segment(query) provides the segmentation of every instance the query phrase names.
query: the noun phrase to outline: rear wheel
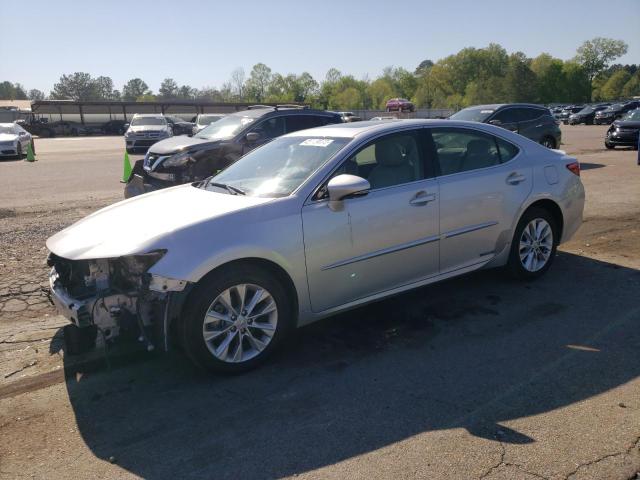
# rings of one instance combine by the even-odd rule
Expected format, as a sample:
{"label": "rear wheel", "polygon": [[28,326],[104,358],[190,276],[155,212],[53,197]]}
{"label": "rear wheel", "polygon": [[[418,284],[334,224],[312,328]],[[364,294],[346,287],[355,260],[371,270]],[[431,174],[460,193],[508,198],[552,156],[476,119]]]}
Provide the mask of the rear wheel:
{"label": "rear wheel", "polygon": [[274,276],[260,268],[249,266],[237,266],[233,268],[224,268],[203,281],[193,292],[182,322],[182,340],[187,353],[195,363],[209,370],[225,373],[239,373],[253,368],[261,364],[284,340],[292,327],[294,317],[291,304],[287,299],[286,289]]}
{"label": "rear wheel", "polygon": [[555,256],[558,242],[557,226],[554,218],[547,210],[540,208],[531,208],[525,212],[518,224],[513,238],[507,267],[515,277],[523,279],[534,279],[545,273],[551,265]]}

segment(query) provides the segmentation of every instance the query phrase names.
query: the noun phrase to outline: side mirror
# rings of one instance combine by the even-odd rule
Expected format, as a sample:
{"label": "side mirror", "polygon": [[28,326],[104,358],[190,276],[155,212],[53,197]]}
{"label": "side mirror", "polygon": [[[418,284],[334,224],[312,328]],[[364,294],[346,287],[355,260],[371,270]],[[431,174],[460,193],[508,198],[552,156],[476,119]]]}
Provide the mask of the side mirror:
{"label": "side mirror", "polygon": [[500,126],[502,125],[502,121],[497,119],[493,119],[495,120],[490,120],[488,123],[493,125]]}
{"label": "side mirror", "polygon": [[346,174],[342,174],[333,178],[328,182],[327,186],[329,197],[329,208],[333,211],[338,211],[342,210],[342,201],[346,198],[352,196],[357,196],[366,195],[370,189],[370,183],[365,179],[358,176]]}
{"label": "side mirror", "polygon": [[247,142],[252,143],[256,142],[262,138],[262,136],[260,132],[253,131],[246,134],[245,138]]}

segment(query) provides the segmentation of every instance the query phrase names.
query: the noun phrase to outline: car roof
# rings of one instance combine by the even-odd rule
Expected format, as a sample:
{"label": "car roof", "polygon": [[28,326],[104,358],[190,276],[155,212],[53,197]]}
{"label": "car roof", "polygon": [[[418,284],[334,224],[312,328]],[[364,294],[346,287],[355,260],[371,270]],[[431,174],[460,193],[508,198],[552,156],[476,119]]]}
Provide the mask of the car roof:
{"label": "car roof", "polygon": [[231,113],[227,116],[235,116],[251,118],[258,118],[270,114],[288,115],[292,114],[301,115],[316,115],[335,116],[335,113],[323,110],[319,110],[303,108],[283,108],[266,107],[262,108],[254,108]]}
{"label": "car roof", "polygon": [[155,118],[164,118],[166,117],[162,114],[144,114],[136,113],[132,116],[135,117],[148,117]]}
{"label": "car roof", "polygon": [[486,109],[497,110],[506,107],[522,107],[542,109],[548,109],[547,107],[540,105],[528,103],[510,103],[506,104],[495,104],[475,105],[465,108],[468,109]]}
{"label": "car roof", "polygon": [[7,123],[0,123],[0,126],[4,127],[17,126],[17,124],[13,122],[9,122]]}
{"label": "car roof", "polygon": [[429,126],[432,127],[464,127],[482,130],[490,129],[492,133],[496,129],[503,130],[498,127],[476,122],[458,121],[443,119],[396,119],[392,120],[362,121],[358,122],[333,124],[294,132],[285,135],[285,137],[320,137],[355,138],[363,134],[392,132],[399,131],[399,127],[417,128]]}

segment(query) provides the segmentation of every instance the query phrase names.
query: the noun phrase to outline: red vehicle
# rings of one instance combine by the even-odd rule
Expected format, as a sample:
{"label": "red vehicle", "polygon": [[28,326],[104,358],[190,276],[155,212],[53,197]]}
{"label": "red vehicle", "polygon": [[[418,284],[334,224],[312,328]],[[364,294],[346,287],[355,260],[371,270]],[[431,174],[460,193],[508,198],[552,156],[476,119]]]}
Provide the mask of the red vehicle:
{"label": "red vehicle", "polygon": [[396,111],[403,112],[405,111],[410,112],[415,112],[415,107],[413,103],[406,99],[400,98],[394,98],[387,101],[386,106],[386,112]]}

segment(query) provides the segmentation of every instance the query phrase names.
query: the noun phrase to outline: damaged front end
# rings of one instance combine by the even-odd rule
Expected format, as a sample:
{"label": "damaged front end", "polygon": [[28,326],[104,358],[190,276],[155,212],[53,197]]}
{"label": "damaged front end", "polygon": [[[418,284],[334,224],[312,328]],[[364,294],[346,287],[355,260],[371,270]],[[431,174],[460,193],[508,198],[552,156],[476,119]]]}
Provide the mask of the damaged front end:
{"label": "damaged front end", "polygon": [[96,331],[100,333],[106,343],[123,336],[139,339],[150,352],[156,348],[168,350],[168,330],[175,311],[171,303],[178,306],[179,302],[172,302],[172,296],[182,296],[189,287],[188,282],[159,276],[148,273],[149,269],[163,257],[167,250],[157,250],[146,254],[91,260],[70,260],[51,253],[46,261],[52,268],[50,275],[51,298],[59,313],[69,319],[74,326],[64,331],[69,353],[79,353],[87,350],[95,344]]}

